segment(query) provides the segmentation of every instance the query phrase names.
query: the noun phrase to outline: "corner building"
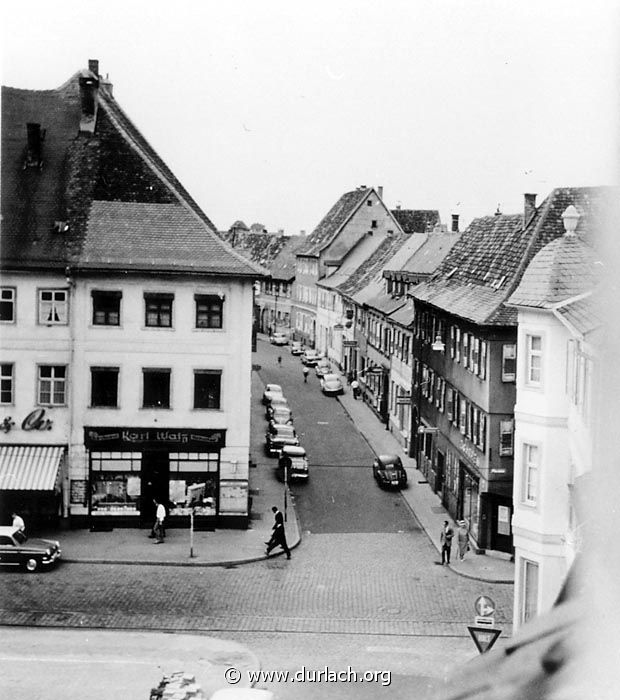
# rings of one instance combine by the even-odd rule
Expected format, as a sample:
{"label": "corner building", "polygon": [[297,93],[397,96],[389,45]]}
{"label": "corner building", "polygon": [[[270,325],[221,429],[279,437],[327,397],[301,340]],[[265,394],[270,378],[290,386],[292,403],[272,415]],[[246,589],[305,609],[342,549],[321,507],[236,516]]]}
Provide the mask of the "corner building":
{"label": "corner building", "polygon": [[193,494],[200,495],[196,527],[228,526],[245,527],[248,521],[248,489],[252,313],[254,284],[263,269],[240,256],[217,236],[215,227],[115,102],[111,85],[100,78],[97,61],[90,61],[88,70],[81,70],[57,90],[36,91],[2,88],[2,220],[0,337],[0,502],[4,520],[12,508],[18,509],[33,526],[55,524],[76,527],[151,526],[155,499],[168,505],[170,525],[187,525]]}

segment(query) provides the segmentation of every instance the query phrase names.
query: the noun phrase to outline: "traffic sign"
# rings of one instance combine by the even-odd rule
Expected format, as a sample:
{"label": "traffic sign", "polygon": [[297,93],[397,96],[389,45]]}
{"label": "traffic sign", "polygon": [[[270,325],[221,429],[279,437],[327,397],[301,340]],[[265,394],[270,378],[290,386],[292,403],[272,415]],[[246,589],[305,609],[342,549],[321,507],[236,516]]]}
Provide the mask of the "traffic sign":
{"label": "traffic sign", "polygon": [[474,627],[468,626],[469,632],[480,654],[482,654],[489,650],[494,644],[501,633],[501,630],[484,627]]}
{"label": "traffic sign", "polygon": [[493,627],[495,623],[495,620],[493,616],[487,617],[476,616],[474,623],[476,626],[480,626]]}
{"label": "traffic sign", "polygon": [[495,611],[495,604],[493,600],[486,596],[479,596],[476,600],[474,605],[477,615],[483,617],[488,617],[492,616]]}

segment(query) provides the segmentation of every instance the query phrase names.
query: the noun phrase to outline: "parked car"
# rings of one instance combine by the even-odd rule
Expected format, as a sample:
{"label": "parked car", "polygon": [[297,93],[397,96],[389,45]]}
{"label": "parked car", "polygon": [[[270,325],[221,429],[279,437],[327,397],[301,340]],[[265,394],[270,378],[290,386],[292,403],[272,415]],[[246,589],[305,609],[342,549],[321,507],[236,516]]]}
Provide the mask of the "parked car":
{"label": "parked car", "polygon": [[373,467],[373,475],[380,487],[403,488],[407,486],[407,475],[399,456],[391,454],[386,455],[380,455],[374,460]]}
{"label": "parked car", "polygon": [[289,482],[298,480],[307,481],[309,477],[309,470],[308,461],[305,449],[300,446],[285,445],[282,449],[279,457],[277,471],[277,477],[284,482],[286,472],[286,481]]}
{"label": "parked car", "polygon": [[301,341],[292,341],[290,347],[290,351],[292,355],[297,356],[302,355],[304,351],[304,349],[303,345]]}
{"label": "parked car", "polygon": [[270,338],[270,342],[274,345],[282,346],[288,344],[288,337],[285,333],[279,332],[274,332]]}
{"label": "parked car", "polygon": [[291,425],[293,424],[293,418],[291,409],[288,407],[279,405],[272,408],[268,406],[268,410],[271,409],[270,415],[268,416],[268,420],[276,424]]}
{"label": "parked car", "polygon": [[263,405],[267,405],[272,399],[276,395],[283,396],[283,391],[281,386],[277,384],[266,384],[265,388],[263,393],[262,400]]}
{"label": "parked car", "polygon": [[311,367],[315,367],[321,358],[320,353],[316,350],[310,349],[306,349],[301,356],[301,362],[305,365]]}
{"label": "parked car", "polygon": [[287,399],[282,395],[275,395],[267,404],[265,410],[265,418],[270,421],[273,410],[277,407],[281,407],[290,408]]}
{"label": "parked car", "polygon": [[331,364],[327,358],[321,358],[317,364],[315,368],[316,376],[320,378],[327,374],[331,374]]}
{"label": "parked car", "polygon": [[285,445],[298,445],[299,441],[296,433],[293,427],[289,425],[274,424],[270,424],[265,437],[265,451],[270,456],[277,456]]}
{"label": "parked car", "polygon": [[322,392],[326,395],[340,395],[344,393],[344,388],[340,377],[336,374],[330,373],[321,377],[320,382]]}
{"label": "parked car", "polygon": [[29,538],[17,528],[10,526],[0,526],[0,564],[10,566],[22,566],[31,573],[42,567],[50,566],[61,557],[60,542],[52,540]]}

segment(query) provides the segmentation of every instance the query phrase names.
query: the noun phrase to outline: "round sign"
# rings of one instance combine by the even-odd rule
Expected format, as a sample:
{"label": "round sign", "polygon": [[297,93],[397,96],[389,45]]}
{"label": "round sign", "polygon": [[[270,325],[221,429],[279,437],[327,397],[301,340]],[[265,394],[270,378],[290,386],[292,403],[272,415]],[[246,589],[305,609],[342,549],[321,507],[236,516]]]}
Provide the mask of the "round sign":
{"label": "round sign", "polygon": [[492,616],[495,611],[495,604],[493,600],[486,596],[480,596],[476,599],[474,607],[477,614],[482,617],[488,617]]}

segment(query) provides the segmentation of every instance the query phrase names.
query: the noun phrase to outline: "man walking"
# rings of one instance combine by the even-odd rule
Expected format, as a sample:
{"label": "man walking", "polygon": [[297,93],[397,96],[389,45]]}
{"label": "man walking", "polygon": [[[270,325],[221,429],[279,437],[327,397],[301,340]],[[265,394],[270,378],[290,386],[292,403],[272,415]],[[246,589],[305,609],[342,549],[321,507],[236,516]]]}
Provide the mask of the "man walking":
{"label": "man walking", "polygon": [[164,522],[166,515],[165,507],[162,503],[158,503],[156,499],[152,499],[156,507],[155,522],[153,529],[152,536],[156,537],[155,544],[163,543],[165,534],[164,526]]}
{"label": "man walking", "polygon": [[454,531],[449,525],[449,521],[444,521],[444,525],[440,536],[441,550],[442,561],[441,562],[442,565],[446,564],[449,565],[450,563],[451,547],[452,539],[454,535]]}
{"label": "man walking", "polygon": [[276,506],[272,506],[275,521],[272,530],[272,535],[268,543],[267,541],[266,555],[269,556],[271,550],[278,546],[280,546],[286,554],[287,559],[291,559],[291,554],[287,544],[284,527],[284,519],[282,514]]}
{"label": "man walking", "polygon": [[304,379],[304,383],[307,383],[308,373],[309,375],[309,370],[307,366],[304,366],[302,371],[303,373]]}

